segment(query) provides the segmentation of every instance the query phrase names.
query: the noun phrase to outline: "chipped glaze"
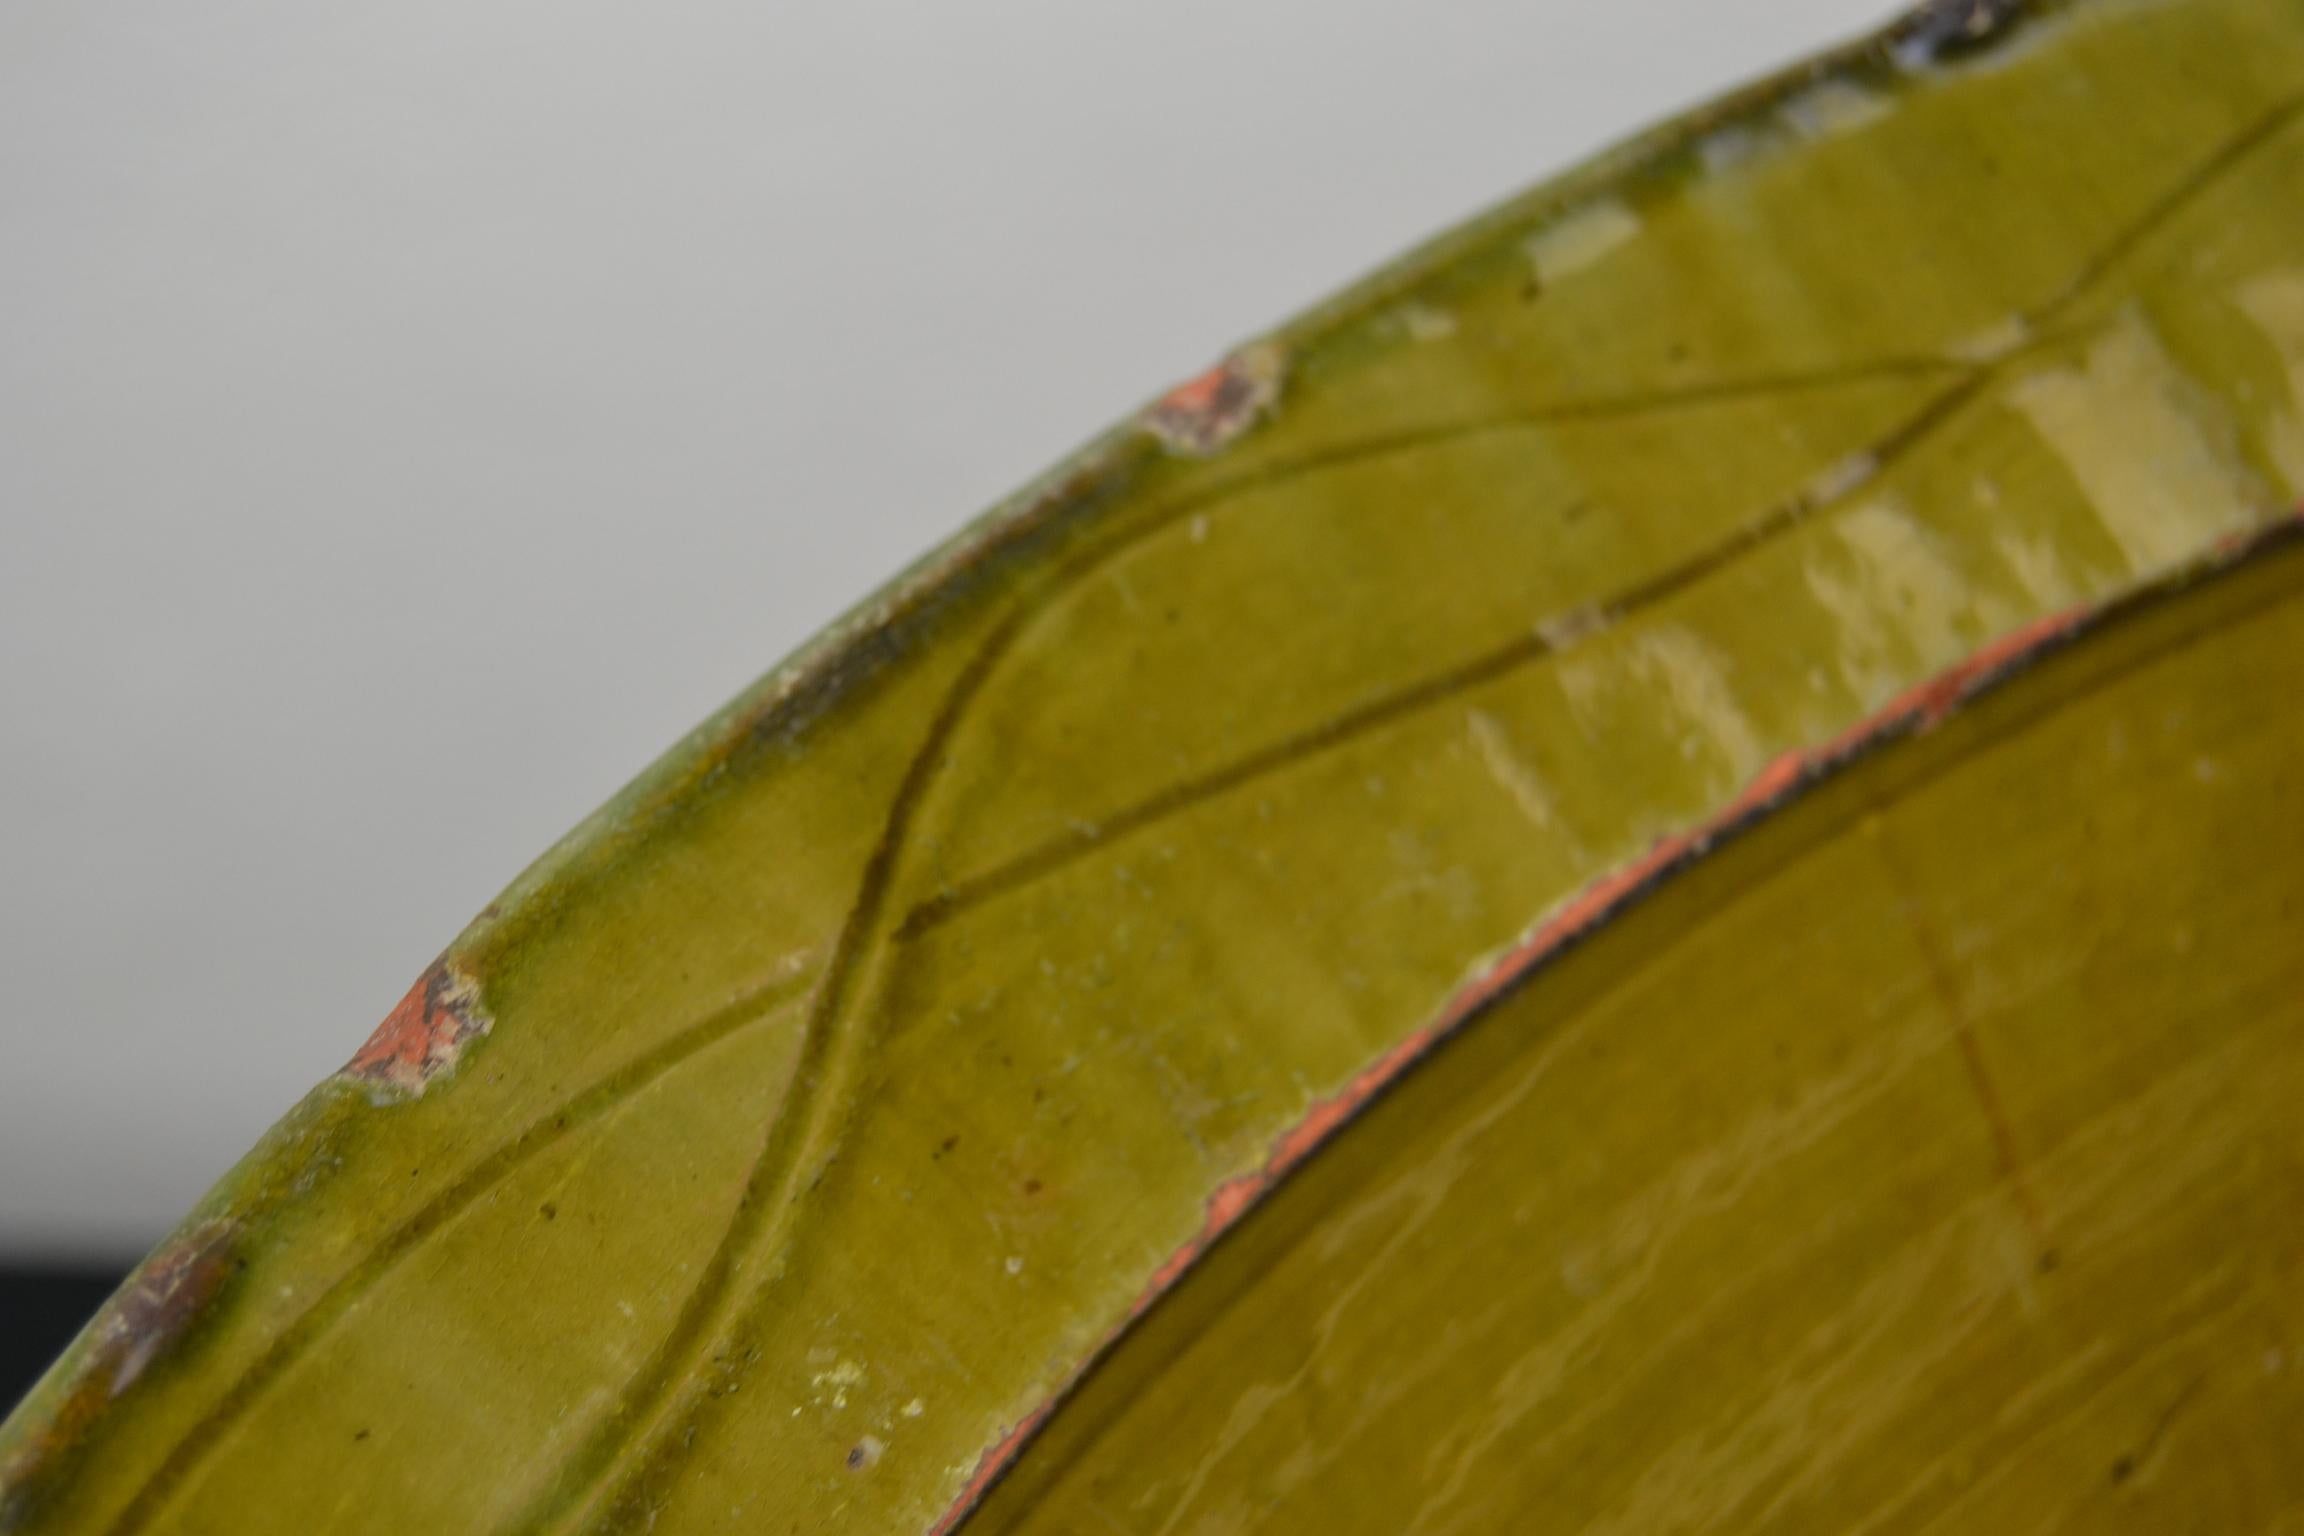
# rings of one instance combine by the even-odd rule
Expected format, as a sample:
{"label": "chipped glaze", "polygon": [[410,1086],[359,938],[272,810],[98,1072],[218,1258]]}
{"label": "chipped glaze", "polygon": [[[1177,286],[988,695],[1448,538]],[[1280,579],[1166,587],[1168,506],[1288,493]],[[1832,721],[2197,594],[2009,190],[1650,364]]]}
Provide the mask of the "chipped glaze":
{"label": "chipped glaze", "polygon": [[59,1366],[60,1406],[44,1432],[15,1445],[0,1466],[0,1530],[14,1530],[33,1524],[55,1483],[68,1474],[80,1450],[77,1440],[109,1403],[126,1393],[153,1368],[175,1352],[224,1290],[235,1268],[233,1246],[238,1230],[229,1220],[205,1219],[191,1225],[158,1248],[103,1307]]}
{"label": "chipped glaze", "polygon": [[1222,451],[1273,408],[1278,399],[1284,368],[1284,353],[1273,343],[1261,343],[1244,348],[1219,364],[1168,391],[1143,414],[1147,431],[1172,450],[1191,457],[1207,457]]}
{"label": "chipped glaze", "polygon": [[434,1080],[453,1071],[470,1041],[487,1033],[492,1021],[481,1004],[478,982],[444,959],[421,975],[342,1069],[343,1076],[402,1097],[421,1097]]}

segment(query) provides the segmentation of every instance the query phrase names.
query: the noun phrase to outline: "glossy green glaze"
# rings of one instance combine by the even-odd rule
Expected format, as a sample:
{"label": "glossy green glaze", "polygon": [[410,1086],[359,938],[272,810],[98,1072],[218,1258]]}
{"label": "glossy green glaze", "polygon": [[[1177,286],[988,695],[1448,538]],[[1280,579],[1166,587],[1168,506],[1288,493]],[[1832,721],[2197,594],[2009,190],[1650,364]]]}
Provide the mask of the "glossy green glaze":
{"label": "glossy green glaze", "polygon": [[[1899,1520],[2120,1404],[2089,1385],[2225,1294],[2219,1268],[2293,1282],[2294,1151],[2263,1116],[2295,1077],[2278,930],[2302,894],[2293,851],[2292,557],[2262,541],[2304,494],[2304,28],[2294,0],[2090,0],[2030,16],[1969,0],[1651,136],[1468,227],[1187,385],[976,527],[683,743],[489,907],[340,1078],[320,1087],[214,1194],[0,1434],[0,1528],[182,1532],[947,1530],[1014,1463],[987,1523],[1231,1530],[1289,1510],[1289,1528],[1667,1527],[1709,1510],[1829,1530]],[[2195,1443],[2231,1529],[2289,1503],[2295,1397],[2277,1371],[2252,1397],[2220,1379],[2194,1393],[2221,1437],[2132,1437],[2138,1489]],[[1484,1099],[1554,1248],[1499,1228],[1471,1167]],[[2188,661],[2057,700],[2175,613],[2209,616]],[[2091,1003],[2086,958],[2182,925],[2197,942]],[[2238,1092],[2228,1135],[2144,1101],[2154,1067]],[[1527,1121],[1507,1091],[1558,1037],[1627,1042],[1555,1081]],[[1973,689],[2144,590],[2057,663],[1963,714]],[[1476,1005],[1654,885],[1656,899],[1490,1012]],[[1565,1405],[1515,1365],[1640,1369]],[[1831,783],[1724,854],[1704,850],[1819,776]],[[1567,1480],[1533,1491],[1519,1433],[1541,1434]],[[1190,1317],[1208,1342],[1165,1372],[1146,1354]],[[2295,1321],[2272,1301],[2214,1313],[2217,1329]],[[1848,765],[1862,746],[1950,718],[1937,737]],[[1559,1290],[1517,1312],[1513,1259]],[[1325,1138],[1390,1087],[1402,1108]],[[1999,24],[1956,50],[1954,12]],[[2034,1035],[2002,1014],[2040,995]]]}
{"label": "glossy green glaze", "polygon": [[2304,832],[2304,732],[2264,730],[2265,699],[2304,686],[2304,547],[2126,616],[1985,696],[1929,734],[1885,747],[1749,829],[1499,1002],[1285,1184],[1116,1348],[995,1491],[969,1531],[2254,1531],[2304,1510],[2304,946],[2296,943]]}

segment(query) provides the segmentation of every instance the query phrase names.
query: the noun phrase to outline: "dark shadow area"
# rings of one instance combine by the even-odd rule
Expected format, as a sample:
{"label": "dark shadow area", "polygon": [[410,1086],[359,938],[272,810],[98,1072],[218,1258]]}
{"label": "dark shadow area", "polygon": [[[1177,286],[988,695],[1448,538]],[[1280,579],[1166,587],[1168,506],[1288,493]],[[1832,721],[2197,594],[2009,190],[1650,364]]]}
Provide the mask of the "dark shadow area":
{"label": "dark shadow area", "polygon": [[0,1260],[0,1413],[12,1409],[124,1277],[132,1263],[59,1262],[51,1264]]}

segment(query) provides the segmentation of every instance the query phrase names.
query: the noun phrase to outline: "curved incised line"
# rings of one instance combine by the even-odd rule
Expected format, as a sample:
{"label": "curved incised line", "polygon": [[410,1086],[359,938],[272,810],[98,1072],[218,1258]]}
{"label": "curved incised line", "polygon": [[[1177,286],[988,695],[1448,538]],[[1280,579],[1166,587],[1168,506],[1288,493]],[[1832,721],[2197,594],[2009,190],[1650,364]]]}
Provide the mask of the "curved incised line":
{"label": "curved incised line", "polygon": [[[862,1029],[845,1027],[843,1011],[872,929],[879,925],[905,837],[942,764],[959,722],[1000,663],[1058,596],[1140,542],[1192,515],[1295,475],[1483,431],[1525,427],[1526,417],[1437,428],[1269,465],[1184,497],[1061,566],[1036,602],[1021,598],[987,634],[954,682],[909,763],[863,873],[807,1021],[796,1113],[778,1115],[729,1227],[671,1332],[627,1387],[624,1403],[599,1425],[570,1463],[582,1483],[558,1482],[512,1528],[566,1525],[602,1508],[626,1484],[658,1473],[687,1452],[694,1439],[662,1433],[674,1377],[725,1302],[741,1248],[774,1242],[788,1220],[786,1213],[828,1159],[845,1107],[844,1090],[865,1047]],[[2086,295],[2157,229],[2270,140],[2304,109],[2299,92],[2217,150],[2099,248],[2055,294],[2020,316],[2032,332]],[[1721,541],[1703,555],[1615,598],[1602,611],[1636,611],[1701,580],[1798,524],[1814,509],[1808,498],[1794,498]],[[1906,453],[1974,397],[2002,366],[2051,339],[2039,336],[1997,358],[1975,365],[1875,447],[1876,468]],[[1737,390],[1733,383],[1712,389],[1639,397],[1645,402],[1699,403]],[[653,1421],[658,1440],[629,1471],[619,1470],[639,1443],[642,1421]],[[746,1363],[730,1358],[720,1368],[729,1381],[740,1379]],[[750,1311],[768,1288],[764,1280],[734,1310]],[[1883,368],[1910,370],[1914,360],[1903,358]]]}
{"label": "curved incised line", "polygon": [[[684,1452],[686,1442],[662,1435],[677,1377],[716,1318],[722,1322],[737,1263],[746,1249],[773,1247],[798,1199],[826,1163],[845,1107],[845,1089],[866,1046],[847,1009],[868,944],[879,927],[910,826],[933,784],[964,714],[1041,610],[1020,601],[990,630],[949,688],[905,771],[811,1004],[789,1112],[776,1116],[730,1223],[672,1330],[626,1387],[623,1401],[565,1464],[581,1481],[562,1476],[512,1522],[508,1530],[575,1529],[600,1516],[611,1523],[618,1488],[648,1478],[664,1455]],[[1052,598],[1181,517],[1250,490],[1245,477],[1220,493],[1170,507],[1055,572],[1045,597]],[[1670,403],[1693,403],[1785,384],[1775,381],[1690,390]],[[628,1465],[645,1421],[652,1421],[658,1441]],[[739,1306],[755,1305],[767,1284],[764,1280]],[[741,1360],[724,1362],[727,1376],[741,1375]],[[1305,473],[1321,465],[1297,464],[1284,473]],[[1484,424],[1442,431],[1489,430]],[[1376,450],[1401,452],[1406,443]],[[1858,376],[1841,369],[1832,378]]]}
{"label": "curved incised line", "polygon": [[[917,903],[896,930],[898,939],[918,938],[980,904],[1028,885],[1110,844],[1246,783],[1353,740],[1550,655],[1562,648],[1539,633],[1516,636],[1482,654],[1402,686],[1314,726],[1198,775],[1175,782],[1095,822],[1080,822]],[[1733,532],[1699,555],[1600,606],[1592,617],[1612,625],[1679,592],[1872,481],[1975,397],[2006,365],[2064,339],[2040,328],[2084,297],[2157,229],[2304,113],[2304,94],[2279,105],[2226,145],[2117,232],[2055,294],[2023,315],[2029,338],[1990,360],[1961,366],[1964,378],[1855,458],[1870,461],[1863,479],[1823,501],[1805,492]],[[1917,360],[1896,360],[1874,369],[1848,369],[1737,386],[1719,385],[1638,399],[1638,408],[1699,403],[1746,394],[1915,371]],[[1387,441],[1378,452],[1393,452],[1484,432],[1611,415],[1635,406],[1631,400],[1558,407],[1529,416],[1415,435],[1404,442]],[[1261,477],[1231,486],[1186,510],[1193,512],[1265,483]]]}
{"label": "curved incised line", "polygon": [[[744,1250],[773,1248],[782,1234],[792,1210],[829,1160],[850,1080],[863,1048],[845,1010],[873,930],[878,926],[912,818],[943,760],[943,748],[1001,652],[994,642],[1022,619],[1021,609],[1011,612],[954,680],[898,785],[880,836],[866,860],[856,892],[810,1004],[788,1109],[775,1116],[729,1223],[668,1335],[626,1386],[623,1400],[564,1466],[562,1476],[512,1522],[509,1529],[574,1528],[611,1512],[618,1488],[633,1475],[618,1468],[643,1441],[643,1424],[663,1430],[678,1377],[710,1327],[727,1321],[728,1299]],[[740,1376],[744,1362],[731,1359],[721,1365],[728,1379]],[[643,1448],[638,1473],[646,1472],[655,1450]],[[748,1296],[755,1299],[767,1288],[764,1280]],[[683,1444],[663,1437],[656,1446]]]}
{"label": "curved incised line", "polygon": [[[898,939],[916,939],[973,908],[1058,871],[1097,850],[1252,781],[1358,739],[1559,652],[1565,646],[1540,631],[1526,631],[1467,660],[1411,682],[1299,732],[1198,775],[1175,782],[1094,823],[1078,823],[1003,862],[962,880],[915,905],[895,932]],[[1805,494],[1790,499],[1695,557],[1616,597],[1593,612],[1596,625],[1612,625],[1666,600],[1800,523],[1834,499]],[[1867,452],[1884,470],[1977,395],[1989,374],[1980,372],[1934,397],[1918,414]]]}
{"label": "curved incised line", "polygon": [[1723,378],[1673,387],[1564,399],[1522,410],[1405,428],[1344,443],[1299,450],[1206,483],[1159,506],[1056,568],[1046,597],[1052,599],[1153,538],[1195,516],[1215,511],[1246,497],[1324,471],[1374,463],[1421,450],[1553,426],[1635,420],[1677,412],[1890,379],[1970,374],[1977,364],[1951,356],[1907,356],[1811,369]]}
{"label": "curved incised line", "polygon": [[[806,1024],[794,1108],[775,1121],[738,1209],[672,1332],[626,1388],[624,1403],[599,1425],[568,1463],[583,1479],[575,1486],[564,1477],[509,1525],[508,1530],[577,1529],[593,1522],[613,1527],[618,1488],[647,1481],[665,1460],[684,1455],[691,1440],[666,1434],[675,1377],[717,1315],[757,1305],[769,1282],[763,1281],[735,1308],[724,1307],[743,1249],[774,1245],[799,1197],[826,1163],[846,1105],[844,1091],[867,1044],[845,1011],[867,944],[881,920],[903,845],[964,714],[1043,609],[1020,601],[985,635],[968,664],[954,680],[906,770],[839,934]],[[1057,596],[1109,561],[1195,510],[1244,494],[1251,487],[1245,476],[1220,493],[1173,506],[1056,571],[1043,600]],[[629,1464],[642,1420],[652,1421],[656,1441]],[[1951,404],[1973,392],[1978,382],[1969,379],[1938,398]],[[745,1363],[733,1355],[721,1363],[719,1375],[740,1380]],[[1295,465],[1288,473],[1304,473],[1321,465]]]}
{"label": "curved incised line", "polygon": [[2269,110],[2178,179],[2097,248],[2042,311],[2061,307],[2097,285],[2163,226],[2268,145],[2304,113],[2304,91],[2279,100]]}
{"label": "curved incised line", "polygon": [[[743,1249],[773,1244],[786,1212],[822,1165],[844,1104],[843,1090],[864,1047],[844,1015],[867,944],[880,921],[906,836],[964,713],[1042,609],[1019,602],[990,630],[951,687],[909,762],[809,1010],[792,1112],[777,1116],[737,1211],[675,1327],[625,1389],[624,1401],[565,1464],[579,1470],[580,1484],[563,1478],[526,1508],[508,1530],[574,1529],[614,1500],[612,1486],[647,1476],[650,1461],[618,1474],[641,1420],[663,1421],[678,1369],[724,1304]],[[1562,403],[1531,417],[1502,418],[1415,431],[1272,465],[1179,500],[1056,570],[1042,598],[1051,600],[1118,556],[1185,518],[1273,483],[1334,465],[1408,451],[1432,442],[1559,421],[1626,416],[1874,378],[1970,367],[1940,358],[1903,358],[1806,374],[1759,376],[1648,394]]]}
{"label": "curved incised line", "polygon": [[375,1245],[282,1330],[264,1350],[181,1436],[115,1519],[114,1536],[139,1531],[193,1475],[206,1456],[288,1371],[399,1264],[532,1158],[620,1105],[701,1051],[765,1019],[801,992],[807,974],[795,971],[751,988],[559,1103],[469,1167]]}

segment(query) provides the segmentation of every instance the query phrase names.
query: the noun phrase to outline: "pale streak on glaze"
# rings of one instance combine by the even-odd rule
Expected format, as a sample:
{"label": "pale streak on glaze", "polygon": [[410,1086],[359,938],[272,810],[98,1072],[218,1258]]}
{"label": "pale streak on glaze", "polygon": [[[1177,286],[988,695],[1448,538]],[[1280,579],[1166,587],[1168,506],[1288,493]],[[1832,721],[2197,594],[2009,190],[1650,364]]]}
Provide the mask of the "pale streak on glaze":
{"label": "pale streak on glaze", "polygon": [[1893,109],[1890,100],[1847,79],[1827,78],[1789,100],[1778,110],[1792,130],[1809,139],[1828,139],[1857,131],[1887,117]]}
{"label": "pale streak on glaze", "polygon": [[1557,819],[1549,794],[1532,767],[1515,751],[1505,727],[1491,713],[1472,707],[1466,714],[1468,731],[1489,772],[1534,827],[1547,832],[1553,830]]}
{"label": "pale streak on glaze", "polygon": [[1640,228],[1640,217],[1619,197],[1603,197],[1570,211],[1527,238],[1526,250],[1539,282],[1548,285],[1560,282],[1593,265],[1636,236]]}
{"label": "pale streak on glaze", "polygon": [[2127,558],[2133,574],[2156,570],[2216,538],[2243,529],[2272,497],[2269,488],[2256,482],[2232,445],[2233,423],[2208,415],[2199,387],[2176,366],[2140,314],[2124,308],[2101,337],[2090,343],[2084,367],[2039,370],[2015,381],[2008,399],[2055,449]]}
{"label": "pale streak on glaze", "polygon": [[2026,530],[2010,528],[1995,536],[1993,546],[2027,594],[2045,608],[2069,607],[2082,596],[2081,582],[2052,543],[2043,537]]}
{"label": "pale streak on glaze", "polygon": [[[1834,521],[1834,549],[1813,551],[1802,570],[1811,595],[1834,617],[1838,649],[1833,661],[1842,680],[1859,697],[1876,701],[1890,696],[1915,665],[1942,668],[1988,635],[2010,628],[2019,618],[1955,567],[1939,539],[1894,496],[1867,498]],[[2043,599],[2057,595],[2053,583],[2041,582],[2033,592]],[[2079,594],[2066,592],[2051,607],[2070,607]]]}
{"label": "pale streak on glaze", "polygon": [[2265,433],[2272,454],[2292,493],[2304,495],[2304,268],[2287,268],[2257,276],[2241,285],[2235,296],[2238,308],[2261,333],[2286,372],[2286,406],[2270,405]]}
{"label": "pale streak on glaze", "polygon": [[1624,667],[1634,686],[1657,691],[1682,730],[1682,750],[1690,756],[1706,755],[1717,761],[1726,790],[1751,780],[1768,758],[1760,733],[1739,702],[1726,658],[1698,634],[1673,624],[1659,623],[1644,627],[1626,646]]}

